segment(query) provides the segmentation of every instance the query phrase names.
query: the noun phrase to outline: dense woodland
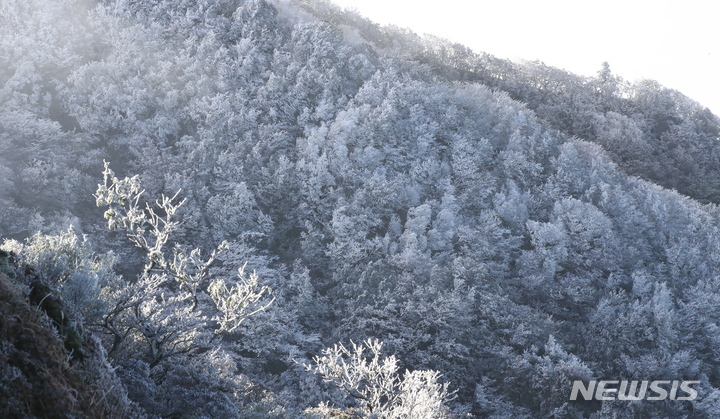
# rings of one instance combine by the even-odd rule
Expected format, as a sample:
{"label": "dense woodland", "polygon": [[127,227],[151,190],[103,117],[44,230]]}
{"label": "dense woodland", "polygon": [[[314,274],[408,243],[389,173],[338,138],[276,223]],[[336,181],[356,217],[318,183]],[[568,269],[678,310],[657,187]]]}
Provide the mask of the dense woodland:
{"label": "dense woodland", "polygon": [[[582,77],[536,62],[512,63],[439,39],[377,24],[321,0],[3,0],[0,4],[0,237],[13,262],[2,269],[15,278],[18,296],[42,312],[44,301],[31,296],[41,282],[63,307],[60,320],[46,314],[68,352],[67,365],[96,361],[95,377],[114,386],[114,400],[135,416],[174,418],[346,417],[611,418],[720,418],[720,210],[720,119],[694,100],[651,80],[628,83],[603,64],[595,77]],[[572,381],[586,380],[701,380],[695,401],[569,401]],[[0,346],[0,396],[12,397],[24,370],[14,363],[15,344],[6,338]],[[98,342],[91,356],[68,344],[65,315],[84,342]],[[23,403],[9,403],[1,414],[22,416]]]}

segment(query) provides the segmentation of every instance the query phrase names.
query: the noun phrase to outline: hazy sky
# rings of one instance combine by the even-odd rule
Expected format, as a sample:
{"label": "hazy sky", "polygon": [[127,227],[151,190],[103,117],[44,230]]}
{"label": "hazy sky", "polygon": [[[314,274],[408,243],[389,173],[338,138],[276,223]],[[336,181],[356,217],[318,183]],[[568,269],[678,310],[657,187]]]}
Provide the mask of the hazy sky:
{"label": "hazy sky", "polygon": [[608,61],[612,72],[630,81],[645,78],[655,79],[665,86],[678,90],[720,115],[720,1],[714,0],[608,0],[598,1],[576,0],[453,0],[431,1],[407,0],[331,0],[342,7],[353,8],[377,23],[407,27],[419,34],[430,33],[465,45],[477,52],[483,51],[502,58],[536,60],[582,75],[594,75],[604,61]]}

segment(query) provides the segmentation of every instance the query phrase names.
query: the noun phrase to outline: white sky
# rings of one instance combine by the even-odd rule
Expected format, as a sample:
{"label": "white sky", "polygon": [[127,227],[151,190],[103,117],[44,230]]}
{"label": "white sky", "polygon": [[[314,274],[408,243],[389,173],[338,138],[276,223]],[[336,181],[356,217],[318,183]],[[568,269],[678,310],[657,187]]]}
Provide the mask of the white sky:
{"label": "white sky", "polygon": [[582,75],[595,75],[603,61],[608,61],[612,72],[631,82],[644,78],[655,79],[665,86],[680,91],[720,115],[720,1],[716,0],[513,0],[450,0],[434,1],[412,0],[331,0],[340,6],[355,9],[362,15],[378,23],[407,27],[419,34],[430,33],[467,46],[477,52],[486,52],[501,58],[535,60]]}

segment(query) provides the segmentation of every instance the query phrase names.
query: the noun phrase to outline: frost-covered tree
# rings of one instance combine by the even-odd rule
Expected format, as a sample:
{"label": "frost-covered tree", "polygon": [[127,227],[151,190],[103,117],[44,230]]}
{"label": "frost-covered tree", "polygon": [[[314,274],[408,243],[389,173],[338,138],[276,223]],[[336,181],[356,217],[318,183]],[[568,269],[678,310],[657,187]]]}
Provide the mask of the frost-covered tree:
{"label": "frost-covered tree", "polygon": [[[99,185],[95,196],[98,206],[110,207],[105,213],[109,228],[125,231],[129,241],[146,253],[146,264],[136,281],[119,279],[102,290],[107,308],[98,325],[112,338],[110,355],[117,358],[122,365],[146,365],[147,372],[162,368],[164,387],[156,388],[157,392],[173,392],[177,390],[172,379],[175,373],[188,374],[186,370],[166,369],[179,360],[184,367],[193,362],[215,363],[215,356],[225,356],[220,344],[214,341],[219,333],[231,333],[248,317],[266,309],[272,302],[264,298],[270,291],[267,286],[258,287],[258,277],[254,273],[247,276],[240,267],[239,279],[228,284],[224,278],[216,278],[211,284],[207,271],[217,255],[214,251],[206,261],[201,258],[199,248],[188,253],[177,244],[169,254],[166,246],[178,224],[173,218],[181,203],[173,204],[174,198],[162,197],[156,202],[157,210],[146,203],[144,208],[140,206],[141,189],[137,177],[118,179],[105,163],[104,182]],[[187,409],[175,403],[166,404],[148,401],[144,407],[161,412]],[[198,392],[209,378],[205,377],[195,383]],[[202,361],[206,352],[212,350],[215,355]],[[228,246],[224,242],[217,251],[226,250]],[[204,402],[201,397],[193,406]],[[221,390],[217,397],[224,397]]]}
{"label": "frost-covered tree", "polygon": [[[349,409],[346,414],[362,417],[384,418],[408,418],[412,417],[435,418],[447,418],[449,412],[445,403],[453,397],[447,390],[448,384],[439,384],[440,374],[436,371],[417,370],[412,372],[407,371],[401,377],[395,356],[383,357],[382,352],[383,343],[377,340],[368,340],[359,346],[353,342],[351,350],[340,344],[325,350],[322,355],[314,359],[315,365],[306,365],[307,369],[322,376],[324,381],[330,382],[341,388],[354,400],[358,407]],[[309,413],[323,417],[335,417],[340,416],[334,409],[326,405],[322,405],[315,409],[309,409]]]}

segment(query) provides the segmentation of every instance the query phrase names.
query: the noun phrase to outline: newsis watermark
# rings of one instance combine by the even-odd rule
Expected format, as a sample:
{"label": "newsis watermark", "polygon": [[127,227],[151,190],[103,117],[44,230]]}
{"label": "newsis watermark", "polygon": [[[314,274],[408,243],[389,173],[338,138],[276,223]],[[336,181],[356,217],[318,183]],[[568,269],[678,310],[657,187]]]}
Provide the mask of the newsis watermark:
{"label": "newsis watermark", "polygon": [[598,381],[592,380],[586,384],[582,381],[574,381],[570,397],[571,401],[578,400],[578,393],[585,401],[596,400],[617,400],[636,401],[640,400],[657,401],[669,399],[674,400],[695,400],[699,393],[692,386],[700,383],[700,381],[658,380],[654,381],[602,380]]}

